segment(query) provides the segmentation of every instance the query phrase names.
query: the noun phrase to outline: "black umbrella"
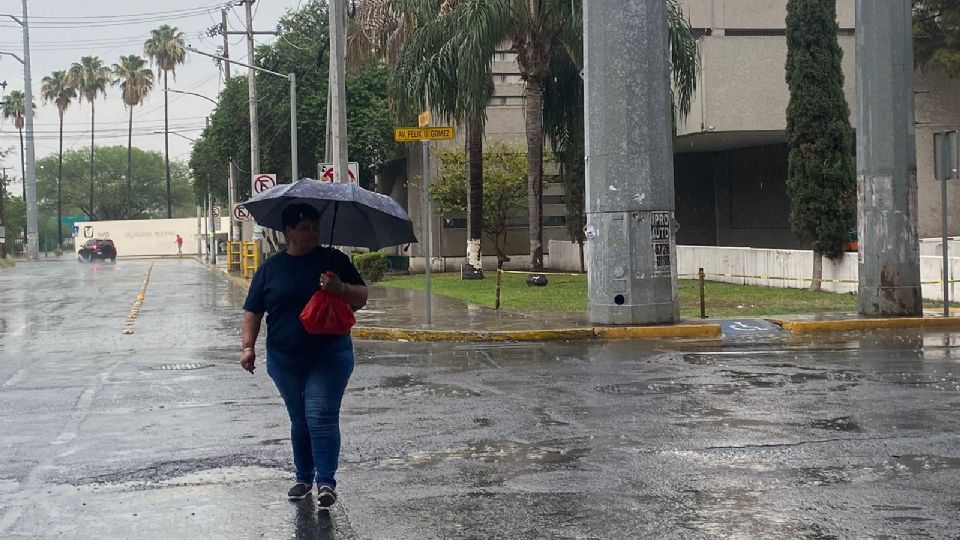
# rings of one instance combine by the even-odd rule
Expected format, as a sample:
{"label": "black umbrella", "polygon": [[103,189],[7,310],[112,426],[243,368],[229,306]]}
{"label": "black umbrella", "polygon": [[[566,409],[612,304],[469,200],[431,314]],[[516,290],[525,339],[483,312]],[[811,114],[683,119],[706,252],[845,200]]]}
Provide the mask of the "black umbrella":
{"label": "black umbrella", "polygon": [[409,217],[396,201],[387,196],[370,191],[350,183],[326,183],[306,178],[291,184],[279,184],[242,203],[260,226],[283,231],[281,217],[285,208],[293,204],[307,204],[317,209],[320,216],[319,223],[323,235],[329,230],[329,244],[368,248],[374,250],[389,246],[417,242]]}

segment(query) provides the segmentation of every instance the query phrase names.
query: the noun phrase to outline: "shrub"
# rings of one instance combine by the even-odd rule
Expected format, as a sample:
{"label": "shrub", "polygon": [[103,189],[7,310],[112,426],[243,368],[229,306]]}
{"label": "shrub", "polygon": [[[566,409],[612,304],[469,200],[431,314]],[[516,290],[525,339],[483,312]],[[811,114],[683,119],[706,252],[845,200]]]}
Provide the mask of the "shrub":
{"label": "shrub", "polygon": [[379,252],[372,252],[368,253],[357,253],[353,254],[353,263],[367,283],[374,283],[381,280],[387,268],[387,254]]}

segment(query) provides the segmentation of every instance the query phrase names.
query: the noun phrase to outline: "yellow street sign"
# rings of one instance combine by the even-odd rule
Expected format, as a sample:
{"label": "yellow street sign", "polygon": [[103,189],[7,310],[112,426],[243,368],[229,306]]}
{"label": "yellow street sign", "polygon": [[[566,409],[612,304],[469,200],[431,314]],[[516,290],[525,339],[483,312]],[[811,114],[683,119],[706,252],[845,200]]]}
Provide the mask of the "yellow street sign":
{"label": "yellow street sign", "polygon": [[426,140],[449,140],[453,139],[455,134],[453,127],[430,127],[426,128],[395,128],[395,141],[400,142],[414,142]]}
{"label": "yellow street sign", "polygon": [[432,116],[430,111],[425,111],[418,116],[418,127],[423,128],[429,126],[432,120],[431,116]]}

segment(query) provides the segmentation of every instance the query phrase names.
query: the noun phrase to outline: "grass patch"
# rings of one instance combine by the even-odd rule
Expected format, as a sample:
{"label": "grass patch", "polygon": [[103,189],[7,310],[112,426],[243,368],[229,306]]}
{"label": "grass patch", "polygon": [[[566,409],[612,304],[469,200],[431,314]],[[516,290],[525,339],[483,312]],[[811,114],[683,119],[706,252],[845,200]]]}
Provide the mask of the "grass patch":
{"label": "grass patch", "polygon": [[[737,285],[715,282],[705,282],[706,314],[710,317],[743,317],[858,310],[856,295],[824,292],[815,293],[804,289],[792,289]],[[501,308],[507,310],[565,312],[584,312],[587,308],[587,275],[565,276],[549,276],[549,285],[545,287],[532,287],[525,285],[526,274],[504,274],[501,293]],[[490,273],[485,280],[462,281],[458,272],[432,275],[432,293],[456,298],[472,304],[493,307],[495,302],[496,273]],[[696,280],[678,280],[681,317],[694,318],[699,316],[699,286]],[[405,276],[389,276],[381,283],[386,286],[424,290],[424,275]]]}
{"label": "grass patch", "polygon": [[16,263],[14,259],[10,258],[0,258],[0,268],[3,268],[14,267]]}

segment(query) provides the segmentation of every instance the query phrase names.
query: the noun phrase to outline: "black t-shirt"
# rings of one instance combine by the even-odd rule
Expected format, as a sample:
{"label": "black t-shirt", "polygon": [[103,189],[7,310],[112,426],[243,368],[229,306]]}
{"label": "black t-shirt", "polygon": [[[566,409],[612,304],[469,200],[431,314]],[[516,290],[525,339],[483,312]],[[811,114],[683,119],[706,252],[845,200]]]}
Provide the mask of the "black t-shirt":
{"label": "black t-shirt", "polygon": [[315,335],[307,333],[298,316],[319,286],[319,278],[325,272],[332,271],[346,284],[366,285],[359,273],[344,253],[332,248],[319,247],[309,253],[301,256],[293,256],[284,251],[267,259],[253,277],[243,309],[255,313],[266,313],[268,354],[296,357],[318,352],[317,348],[322,347],[340,336]]}

